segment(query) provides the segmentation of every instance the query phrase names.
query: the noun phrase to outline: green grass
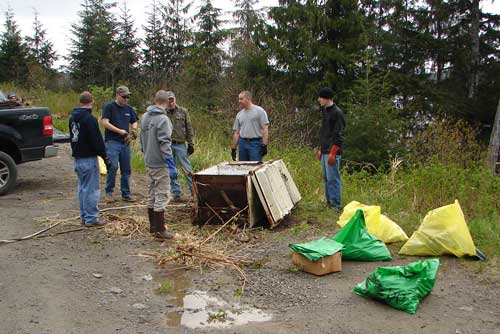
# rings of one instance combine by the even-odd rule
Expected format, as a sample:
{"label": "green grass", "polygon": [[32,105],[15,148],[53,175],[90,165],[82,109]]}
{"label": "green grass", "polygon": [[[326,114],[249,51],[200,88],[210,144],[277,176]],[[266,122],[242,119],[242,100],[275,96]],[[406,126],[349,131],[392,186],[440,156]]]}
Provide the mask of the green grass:
{"label": "green grass", "polygon": [[[350,173],[342,171],[343,191],[343,205],[355,200],[365,204],[381,206],[382,212],[401,226],[409,235],[417,229],[427,212],[438,207],[452,203],[458,199],[470,228],[475,244],[490,257],[500,257],[500,178],[494,177],[487,168],[479,163],[467,169],[452,165],[446,165],[436,162],[421,166],[404,165],[396,170],[371,174],[364,170]],[[310,224],[313,231],[317,228],[332,230],[339,215],[324,207],[324,194],[320,163],[315,158],[315,148],[297,147],[292,143],[279,147],[273,144],[273,125],[271,125],[269,152],[267,159],[283,159],[300,191],[303,198],[294,212],[294,218],[300,222],[293,232],[300,234],[305,231],[304,222]],[[230,154],[232,117],[225,114],[210,114],[206,112],[189,109],[195,132],[195,152],[191,158],[194,171],[198,171],[218,163],[230,160]],[[4,92],[14,91],[20,96],[36,95],[38,104],[47,106],[51,109],[56,128],[67,130],[67,116],[76,103],[79,94],[73,93],[61,94],[43,91],[28,92],[8,86],[1,86]],[[138,141],[132,144],[132,165],[135,173],[144,173],[145,168]],[[348,157],[349,152],[347,148],[344,156]]]}

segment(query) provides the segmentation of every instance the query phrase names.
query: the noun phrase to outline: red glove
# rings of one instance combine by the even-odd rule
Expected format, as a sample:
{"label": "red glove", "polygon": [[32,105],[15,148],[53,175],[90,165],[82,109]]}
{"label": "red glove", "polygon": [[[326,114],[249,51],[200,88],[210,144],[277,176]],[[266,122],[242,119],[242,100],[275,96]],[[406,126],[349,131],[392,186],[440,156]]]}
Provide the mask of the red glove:
{"label": "red glove", "polygon": [[321,148],[319,148],[316,155],[317,160],[321,161],[322,151],[321,153]]}
{"label": "red glove", "polygon": [[340,147],[336,145],[332,145],[330,152],[328,156],[328,161],[327,161],[329,165],[333,165],[335,162],[337,152],[340,150]]}

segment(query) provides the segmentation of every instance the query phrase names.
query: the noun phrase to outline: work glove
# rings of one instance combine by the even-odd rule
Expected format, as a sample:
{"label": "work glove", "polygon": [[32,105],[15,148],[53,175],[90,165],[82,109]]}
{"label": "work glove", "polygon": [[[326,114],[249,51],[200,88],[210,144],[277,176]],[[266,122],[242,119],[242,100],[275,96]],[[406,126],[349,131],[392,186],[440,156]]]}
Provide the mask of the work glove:
{"label": "work glove", "polygon": [[111,158],[106,156],[103,160],[107,170],[109,171],[110,170],[112,166],[112,162]]}
{"label": "work glove", "polygon": [[237,152],[236,148],[232,148],[231,151],[231,156],[233,161],[236,161],[236,152]]}
{"label": "work glove", "polygon": [[133,128],[132,128],[129,134],[129,135],[131,139],[132,140],[136,140],[138,135],[137,134],[137,129]]}
{"label": "work glove", "polygon": [[316,155],[317,160],[321,161],[321,159],[322,153],[321,148],[318,148]]}
{"label": "work glove", "polygon": [[336,145],[332,145],[330,152],[328,156],[328,160],[327,161],[329,165],[333,165],[335,162],[337,152],[340,150],[340,147]]}
{"label": "work glove", "polygon": [[192,155],[194,152],[194,145],[192,144],[188,144],[187,151],[188,155]]}
{"label": "work glove", "polygon": [[127,133],[124,137],[124,143],[127,145],[129,145],[131,141],[131,137],[130,134]]}
{"label": "work glove", "polygon": [[167,165],[169,170],[169,174],[170,178],[174,180],[178,178],[178,173],[173,157],[167,157],[165,161]]}
{"label": "work glove", "polygon": [[262,144],[260,150],[260,155],[263,157],[268,153],[267,146],[268,145]]}

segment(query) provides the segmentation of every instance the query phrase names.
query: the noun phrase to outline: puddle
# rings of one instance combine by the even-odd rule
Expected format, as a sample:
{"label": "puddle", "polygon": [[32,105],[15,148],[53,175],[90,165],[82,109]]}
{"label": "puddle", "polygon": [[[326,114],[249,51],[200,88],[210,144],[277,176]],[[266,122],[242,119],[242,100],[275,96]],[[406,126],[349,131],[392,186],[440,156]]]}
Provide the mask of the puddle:
{"label": "puddle", "polygon": [[[247,306],[242,306],[238,304],[230,304],[214,297],[209,296],[207,292],[195,290],[184,296],[183,301],[183,310],[181,311],[180,322],[177,324],[191,329],[204,328],[228,328],[234,326],[243,325],[252,322],[262,322],[270,320],[271,316],[255,308]],[[169,325],[175,325],[170,321],[168,321]],[[171,320],[175,319],[167,317]]]}
{"label": "puddle", "polygon": [[263,322],[271,319],[271,315],[267,314],[260,310],[252,307],[236,303],[232,304],[209,295],[206,291],[191,290],[191,278],[189,272],[183,269],[177,270],[170,269],[157,271],[153,274],[154,280],[160,284],[166,280],[170,280],[170,290],[165,296],[169,304],[174,306],[167,309],[167,325],[174,327],[184,326],[191,329],[208,328],[228,328],[253,322]]}

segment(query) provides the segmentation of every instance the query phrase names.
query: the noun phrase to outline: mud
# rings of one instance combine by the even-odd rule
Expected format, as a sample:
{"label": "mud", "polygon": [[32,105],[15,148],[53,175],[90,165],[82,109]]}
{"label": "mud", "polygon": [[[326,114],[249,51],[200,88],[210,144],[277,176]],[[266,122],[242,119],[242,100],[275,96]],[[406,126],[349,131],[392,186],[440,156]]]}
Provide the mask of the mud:
{"label": "mud", "polygon": [[[493,261],[483,264],[447,257],[440,258],[442,263],[434,290],[421,304],[415,315],[409,315],[374,301],[354,295],[351,289],[378,266],[405,264],[417,259],[396,256],[391,263],[368,263],[344,262],[342,272],[319,277],[296,271],[291,264],[288,243],[309,240],[326,232],[313,228],[298,235],[291,233],[290,227],[301,222],[291,222],[273,231],[254,232],[258,237],[248,245],[248,252],[259,264],[245,269],[249,281],[241,296],[242,281],[236,272],[229,270],[184,269],[173,266],[157,267],[152,260],[138,255],[144,252],[161,250],[163,246],[147,236],[139,239],[109,238],[99,229],[88,229],[73,233],[0,245],[0,333],[288,333],[500,333],[500,281],[497,263]],[[76,181],[67,145],[63,145],[58,157],[19,166],[18,186],[13,193],[0,198],[0,240],[27,235],[43,228],[40,217],[70,217],[78,215],[76,196]],[[141,176],[133,175],[132,190],[141,199],[145,184]],[[168,293],[159,293],[158,289],[165,280],[172,282]],[[393,245],[390,252],[397,255],[398,245]],[[63,227],[79,227],[76,221]],[[332,217],[332,230],[336,217]]]}

